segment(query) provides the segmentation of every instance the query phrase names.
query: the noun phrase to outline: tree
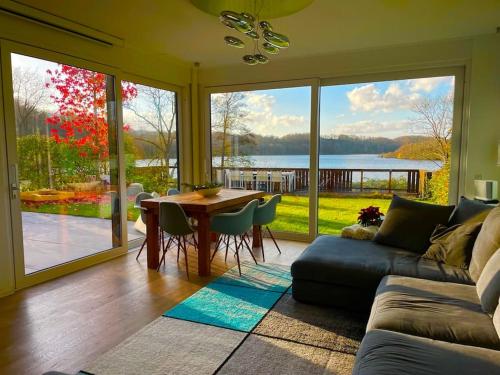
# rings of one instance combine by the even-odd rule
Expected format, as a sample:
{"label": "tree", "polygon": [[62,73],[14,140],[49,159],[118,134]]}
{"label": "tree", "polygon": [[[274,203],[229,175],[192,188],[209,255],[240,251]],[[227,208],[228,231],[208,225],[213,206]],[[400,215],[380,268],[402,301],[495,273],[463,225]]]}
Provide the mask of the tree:
{"label": "tree", "polygon": [[415,131],[419,134],[430,137],[434,140],[435,146],[435,156],[444,164],[448,163],[450,158],[450,143],[452,130],[453,112],[453,94],[431,97],[423,97],[414,104],[411,109],[416,116],[412,121]]}
{"label": "tree", "polygon": [[[236,164],[247,164],[250,162],[238,151],[239,142],[243,143],[254,142],[253,137],[245,122],[248,115],[245,101],[246,97],[244,93],[236,92],[231,92],[212,95],[211,108],[213,147],[212,153],[221,157],[220,165],[221,169],[229,165],[230,166]],[[229,156],[233,156],[233,160],[229,163],[226,161]]]}
{"label": "tree", "polygon": [[[46,84],[46,88],[53,88],[55,93],[50,96],[53,102],[58,106],[58,110],[51,116],[46,119],[46,123],[51,127],[51,135],[56,143],[64,143],[79,150],[80,157],[94,157],[102,162],[106,161],[109,155],[109,132],[107,98],[112,87],[110,77],[104,74],[67,65],[60,64],[55,71],[47,70],[50,82]],[[132,84],[125,84],[122,88],[122,101],[126,102],[137,95],[136,87]]]}

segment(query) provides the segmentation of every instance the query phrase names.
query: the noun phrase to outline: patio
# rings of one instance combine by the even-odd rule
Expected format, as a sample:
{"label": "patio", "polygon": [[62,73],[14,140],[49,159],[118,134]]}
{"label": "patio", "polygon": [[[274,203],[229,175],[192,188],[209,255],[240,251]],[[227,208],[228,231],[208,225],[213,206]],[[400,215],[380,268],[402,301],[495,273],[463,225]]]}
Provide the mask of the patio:
{"label": "patio", "polygon": [[[112,248],[111,229],[111,220],[96,218],[91,218],[67,215],[38,213],[32,212],[22,212],[24,243],[25,273],[29,274],[106,250]],[[128,222],[128,239],[133,240],[144,236],[134,229],[134,222]]]}

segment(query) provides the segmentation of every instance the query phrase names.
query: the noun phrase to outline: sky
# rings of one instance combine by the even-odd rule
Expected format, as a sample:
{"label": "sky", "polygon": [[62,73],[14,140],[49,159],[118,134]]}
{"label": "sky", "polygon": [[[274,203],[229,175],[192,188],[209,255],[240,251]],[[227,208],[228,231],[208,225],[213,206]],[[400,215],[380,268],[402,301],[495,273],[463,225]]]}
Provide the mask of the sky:
{"label": "sky", "polygon": [[[321,89],[320,118],[320,132],[322,136],[352,135],[368,137],[382,137],[393,138],[412,134],[411,120],[414,115],[410,109],[413,104],[421,98],[447,94],[454,91],[454,77],[450,76],[379,82],[326,86]],[[249,128],[256,134],[282,136],[288,134],[309,132],[310,116],[310,87],[300,87],[246,92],[246,102],[249,115],[246,121]]]}

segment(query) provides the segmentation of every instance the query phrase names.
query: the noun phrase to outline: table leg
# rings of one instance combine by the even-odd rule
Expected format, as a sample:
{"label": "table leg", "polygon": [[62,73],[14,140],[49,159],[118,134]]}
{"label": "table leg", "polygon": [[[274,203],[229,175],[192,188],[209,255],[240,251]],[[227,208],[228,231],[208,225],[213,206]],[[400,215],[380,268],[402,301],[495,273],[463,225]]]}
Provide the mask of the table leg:
{"label": "table leg", "polygon": [[159,233],[158,228],[158,215],[152,210],[148,210],[146,214],[146,223],[147,233],[146,237],[147,247],[147,264],[148,268],[156,270],[158,266],[159,262],[159,246],[158,237]]}
{"label": "table leg", "polygon": [[210,276],[210,246],[211,242],[210,231],[210,219],[208,215],[200,215],[197,217],[198,221],[198,272],[199,276]]}
{"label": "table leg", "polygon": [[253,231],[252,238],[253,236],[252,244],[252,248],[262,247],[261,246],[260,236],[261,226],[259,225],[254,225],[253,227]]}

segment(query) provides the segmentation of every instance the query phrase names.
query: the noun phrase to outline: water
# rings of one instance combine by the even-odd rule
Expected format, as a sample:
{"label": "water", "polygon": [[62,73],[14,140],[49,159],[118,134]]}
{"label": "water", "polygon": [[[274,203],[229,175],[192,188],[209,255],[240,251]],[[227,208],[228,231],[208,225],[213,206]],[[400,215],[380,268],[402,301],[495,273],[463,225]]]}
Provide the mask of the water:
{"label": "water", "polygon": [[[383,158],[376,154],[357,154],[355,155],[320,155],[319,166],[320,169],[417,169],[429,171],[434,171],[440,169],[441,163],[436,161],[422,160],[411,160],[391,158]],[[251,155],[244,158],[251,162],[250,166],[257,168],[309,168],[309,155]],[[220,165],[220,157],[213,157],[213,163],[214,167]]]}

